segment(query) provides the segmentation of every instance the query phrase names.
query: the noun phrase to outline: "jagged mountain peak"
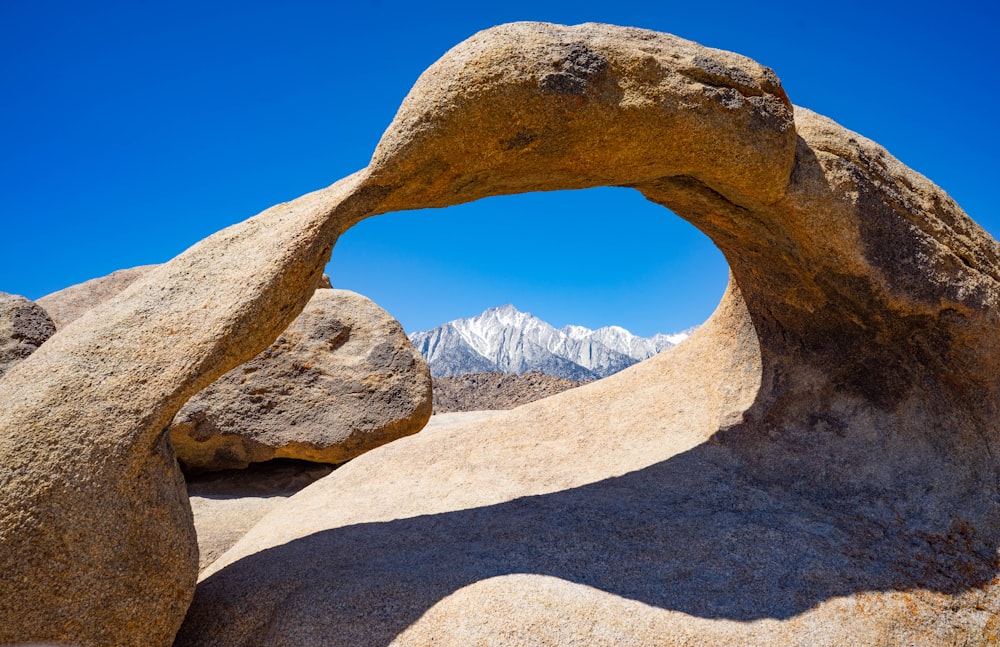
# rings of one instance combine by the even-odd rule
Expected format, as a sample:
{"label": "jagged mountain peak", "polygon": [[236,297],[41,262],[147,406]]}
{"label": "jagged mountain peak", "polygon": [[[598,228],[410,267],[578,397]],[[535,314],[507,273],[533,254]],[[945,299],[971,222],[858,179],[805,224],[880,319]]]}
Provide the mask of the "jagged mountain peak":
{"label": "jagged mountain peak", "polygon": [[493,307],[489,308],[479,315],[470,318],[466,320],[456,320],[459,321],[466,321],[470,320],[479,321],[494,319],[504,325],[520,325],[527,320],[536,319],[531,313],[521,311],[511,304]]}
{"label": "jagged mountain peak", "polygon": [[559,329],[527,312],[519,311],[512,303],[489,308],[474,317],[454,320],[430,330],[411,333],[410,339],[427,360],[435,377],[440,377],[492,371],[520,374],[532,370],[580,381],[597,379],[612,374],[676,344],[688,334],[660,335],[649,338],[638,337],[621,326],[606,326],[595,330],[572,324]]}

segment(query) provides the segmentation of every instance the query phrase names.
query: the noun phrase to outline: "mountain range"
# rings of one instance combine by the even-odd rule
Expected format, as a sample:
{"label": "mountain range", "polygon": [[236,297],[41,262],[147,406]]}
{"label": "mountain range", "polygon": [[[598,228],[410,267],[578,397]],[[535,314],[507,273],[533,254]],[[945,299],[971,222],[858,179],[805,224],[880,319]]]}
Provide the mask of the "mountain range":
{"label": "mountain range", "polygon": [[534,370],[577,381],[588,381],[606,377],[675,345],[690,334],[690,330],[675,334],[658,334],[648,338],[639,337],[618,326],[608,326],[593,330],[582,326],[568,325],[560,329],[509,304],[488,309],[475,317],[454,320],[430,330],[411,333],[409,338],[429,364],[433,378],[498,371],[519,374]]}

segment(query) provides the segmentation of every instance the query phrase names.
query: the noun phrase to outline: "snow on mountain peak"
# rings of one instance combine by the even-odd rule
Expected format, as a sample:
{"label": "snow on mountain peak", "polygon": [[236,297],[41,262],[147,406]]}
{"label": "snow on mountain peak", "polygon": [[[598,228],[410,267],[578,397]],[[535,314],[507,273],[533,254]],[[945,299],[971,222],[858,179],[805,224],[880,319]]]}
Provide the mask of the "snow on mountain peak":
{"label": "snow on mountain peak", "polygon": [[649,338],[638,337],[620,326],[609,326],[593,330],[583,326],[571,325],[558,329],[529,313],[521,312],[510,303],[488,309],[475,317],[454,320],[434,329],[410,334],[410,339],[427,360],[435,377],[493,370],[509,373],[522,373],[533,370],[577,380],[597,379],[612,374],[674,345],[686,336],[688,331],[674,335],[659,335]]}

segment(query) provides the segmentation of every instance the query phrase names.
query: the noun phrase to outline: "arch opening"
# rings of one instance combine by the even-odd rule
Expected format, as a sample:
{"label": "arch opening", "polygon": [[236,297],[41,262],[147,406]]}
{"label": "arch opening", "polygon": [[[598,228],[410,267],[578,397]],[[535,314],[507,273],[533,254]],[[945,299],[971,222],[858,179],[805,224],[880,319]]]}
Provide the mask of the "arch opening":
{"label": "arch opening", "polygon": [[409,332],[429,329],[454,319],[474,316],[488,308],[510,304],[558,327],[576,324],[594,329],[615,324],[643,337],[681,332],[702,324],[717,306],[728,280],[728,266],[721,252],[702,232],[635,191],[617,186],[581,190],[557,191],[488,197],[469,203],[415,213],[392,213],[360,222],[339,238],[327,270],[336,286],[364,293],[391,312]]}

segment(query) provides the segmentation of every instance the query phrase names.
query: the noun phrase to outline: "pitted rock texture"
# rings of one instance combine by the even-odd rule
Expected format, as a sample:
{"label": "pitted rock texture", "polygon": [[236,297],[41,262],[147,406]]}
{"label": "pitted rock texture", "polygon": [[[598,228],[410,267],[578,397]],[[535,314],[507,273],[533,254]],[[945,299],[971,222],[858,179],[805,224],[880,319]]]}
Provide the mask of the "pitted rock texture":
{"label": "pitted rock texture", "polygon": [[0,292],[0,378],[4,375],[10,368],[30,355],[55,332],[55,327],[50,317],[42,307],[22,296]]}
{"label": "pitted rock texture", "polygon": [[396,320],[364,296],[345,290],[318,289],[302,313],[267,350],[212,383],[188,402],[177,415],[169,430],[180,464],[189,472],[240,468],[276,458],[289,458],[336,464],[345,462],[375,447],[420,430],[432,414],[431,376],[427,365]]}
{"label": "pitted rock texture", "polygon": [[498,194],[611,184],[631,186],[699,227],[717,243],[732,267],[730,288],[712,319],[681,345],[612,377],[485,419],[428,430],[360,456],[277,507],[204,573],[177,645],[531,644],[688,645],[992,644],[1000,631],[1000,445],[996,426],[1000,409],[1000,248],[945,193],[870,141],[788,101],[773,72],[737,55],[711,50],[667,35],[602,25],[558,26],[521,22],[485,31],[458,45],[421,76],[380,143],[364,180],[379,193],[378,211],[442,206]]}
{"label": "pitted rock texture", "polygon": [[[400,339],[401,328],[390,315],[366,298],[346,291],[325,291],[314,294],[309,306],[273,345],[247,363],[220,378],[189,401],[171,424],[172,443],[183,468],[191,472],[244,468],[253,463],[282,457],[338,464],[395,438],[419,431],[430,415],[430,385],[425,362],[406,339]],[[38,300],[56,312],[60,329],[117,294],[157,266],[147,265],[122,270],[59,291]],[[390,343],[392,352],[375,353],[377,344]],[[330,289],[330,278],[324,273],[317,287]]]}
{"label": "pitted rock texture", "polygon": [[208,238],[58,333],[0,381],[0,642],[65,641],[87,644],[168,644],[188,602],[197,566],[189,509],[164,429],[184,401],[215,378],[266,348],[306,304],[337,235],[364,218],[393,210],[443,206],[496,194],[609,185],[631,186],[701,228],[724,252],[733,270],[729,290],[710,321],[680,346],[612,377],[502,414],[401,439],[363,455],[279,505],[206,570],[176,644],[259,645],[562,643],[609,644],[987,644],[998,641],[1000,514],[1000,383],[1000,248],[945,193],[870,141],[789,102],[773,72],[745,58],[657,33],[613,26],[520,23],[489,29],[460,44],[419,78],[364,171]]}

